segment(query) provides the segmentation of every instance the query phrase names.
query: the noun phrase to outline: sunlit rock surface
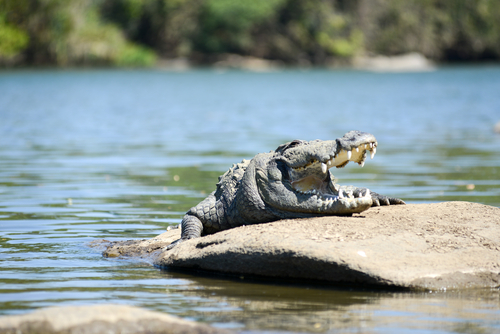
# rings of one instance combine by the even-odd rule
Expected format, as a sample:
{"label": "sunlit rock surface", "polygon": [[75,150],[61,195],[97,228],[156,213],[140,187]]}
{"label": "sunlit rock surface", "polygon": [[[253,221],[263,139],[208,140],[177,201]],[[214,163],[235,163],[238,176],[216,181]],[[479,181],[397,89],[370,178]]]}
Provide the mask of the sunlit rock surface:
{"label": "sunlit rock surface", "polygon": [[96,241],[93,245],[107,247],[103,254],[109,257],[126,256],[139,257],[160,267],[208,271],[241,276],[257,276],[285,280],[308,282],[320,281],[333,285],[345,285],[361,287],[399,288],[416,290],[427,289],[456,289],[500,286],[500,208],[466,202],[445,202],[432,204],[414,204],[373,208],[352,217],[324,217],[304,219],[285,220],[264,224],[244,226],[184,242],[167,252],[166,246],[180,237],[180,229],[168,231],[150,240],[134,240],[111,243]]}

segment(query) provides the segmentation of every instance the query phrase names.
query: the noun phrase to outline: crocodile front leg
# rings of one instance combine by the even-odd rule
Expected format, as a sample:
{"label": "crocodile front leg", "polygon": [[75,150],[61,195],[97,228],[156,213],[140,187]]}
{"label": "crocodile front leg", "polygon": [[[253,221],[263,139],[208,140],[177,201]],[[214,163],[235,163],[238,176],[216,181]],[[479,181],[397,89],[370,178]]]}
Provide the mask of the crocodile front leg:
{"label": "crocodile front leg", "polygon": [[181,238],[171,243],[167,248],[167,250],[170,250],[182,241],[201,237],[203,229],[203,225],[201,221],[195,216],[188,214],[186,214],[183,218],[181,225]]}

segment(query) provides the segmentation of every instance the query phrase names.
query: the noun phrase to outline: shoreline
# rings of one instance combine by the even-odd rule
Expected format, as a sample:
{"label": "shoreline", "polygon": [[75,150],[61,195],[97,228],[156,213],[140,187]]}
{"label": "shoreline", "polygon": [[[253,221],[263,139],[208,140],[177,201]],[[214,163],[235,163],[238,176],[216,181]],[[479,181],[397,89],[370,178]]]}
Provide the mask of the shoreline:
{"label": "shoreline", "polygon": [[14,66],[10,67],[0,66],[0,73],[28,71],[67,71],[122,70],[154,70],[180,73],[201,70],[210,70],[222,73],[230,71],[242,71],[256,73],[267,73],[291,70],[308,71],[322,70],[329,71],[355,71],[379,73],[424,73],[442,69],[457,67],[500,67],[500,61],[480,62],[436,62],[424,57],[416,52],[397,56],[385,56],[381,55],[356,57],[350,60],[329,63],[324,65],[298,64],[287,64],[279,60],[270,60],[248,56],[242,56],[231,54],[227,55],[216,62],[204,64],[197,63],[186,58],[160,58],[155,65],[148,67],[106,66],[102,65],[88,66],[58,66],[54,65],[40,66]]}

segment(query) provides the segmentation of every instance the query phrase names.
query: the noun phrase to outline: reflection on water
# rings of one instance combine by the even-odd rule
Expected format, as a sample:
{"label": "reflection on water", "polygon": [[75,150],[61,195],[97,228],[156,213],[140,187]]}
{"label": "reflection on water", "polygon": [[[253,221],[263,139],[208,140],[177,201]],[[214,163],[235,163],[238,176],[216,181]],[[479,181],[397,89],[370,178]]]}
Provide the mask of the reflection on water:
{"label": "reflection on water", "polygon": [[179,223],[183,214],[213,190],[218,176],[234,163],[293,139],[332,139],[352,129],[372,132],[380,142],[376,157],[362,168],[355,166],[333,171],[342,184],[355,184],[414,203],[461,200],[500,206],[500,135],[493,133],[493,125],[500,120],[500,67],[442,69],[432,73],[378,74],[349,71],[291,71],[264,73],[197,71],[178,73],[155,71],[25,71],[0,73],[0,266],[0,314],[14,314],[49,305],[114,302],[137,305],[248,332],[278,331],[295,332],[406,332],[418,330],[434,333],[492,333],[500,329],[500,299],[498,290],[412,294],[340,290],[323,287],[277,285],[269,282],[203,277],[160,271],[147,263],[103,258],[85,244],[100,237],[112,240],[153,237],[170,225]]}
{"label": "reflection on water", "polygon": [[[243,290],[241,281],[211,278],[196,278],[185,276],[202,289],[188,289],[184,292],[187,296],[204,297],[212,301],[218,301],[217,305],[204,305],[194,308],[184,315],[197,320],[219,323],[221,327],[245,328],[246,331],[274,330],[296,332],[352,332],[354,327],[363,332],[401,332],[402,328],[414,330],[426,330],[433,329],[443,332],[454,332],[467,326],[484,331],[491,327],[496,328],[500,325],[498,309],[500,301],[500,294],[498,290],[482,290],[471,292],[405,293],[341,290],[320,286],[294,286],[245,281]],[[469,330],[465,333],[481,333]]]}

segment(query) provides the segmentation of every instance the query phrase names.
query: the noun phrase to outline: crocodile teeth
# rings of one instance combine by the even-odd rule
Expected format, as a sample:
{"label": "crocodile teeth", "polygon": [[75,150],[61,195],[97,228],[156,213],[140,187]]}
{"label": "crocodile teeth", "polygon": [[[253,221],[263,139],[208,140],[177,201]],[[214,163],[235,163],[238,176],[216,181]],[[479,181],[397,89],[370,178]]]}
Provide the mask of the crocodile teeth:
{"label": "crocodile teeth", "polygon": [[347,151],[347,159],[350,160],[352,155],[352,151]]}
{"label": "crocodile teeth", "polygon": [[371,160],[372,159],[373,159],[376,153],[376,147],[374,147],[370,153]]}
{"label": "crocodile teeth", "polygon": [[370,191],[368,188],[364,196],[364,197],[369,198],[371,197]]}
{"label": "crocodile teeth", "polygon": [[370,148],[373,148],[373,143],[369,143]]}
{"label": "crocodile teeth", "polygon": [[363,162],[360,162],[360,166],[363,167],[365,163],[365,161],[361,161]]}
{"label": "crocodile teeth", "polygon": [[340,190],[339,193],[339,198],[342,198],[340,199],[344,198],[344,195],[342,190]]}
{"label": "crocodile teeth", "polygon": [[330,198],[330,199],[327,200],[327,206],[330,207],[333,205],[336,200]]}
{"label": "crocodile teeth", "polygon": [[359,147],[354,148],[356,149],[356,152],[359,152]]}
{"label": "crocodile teeth", "polygon": [[321,168],[323,173],[326,173],[328,169],[326,164],[325,163],[321,163]]}

